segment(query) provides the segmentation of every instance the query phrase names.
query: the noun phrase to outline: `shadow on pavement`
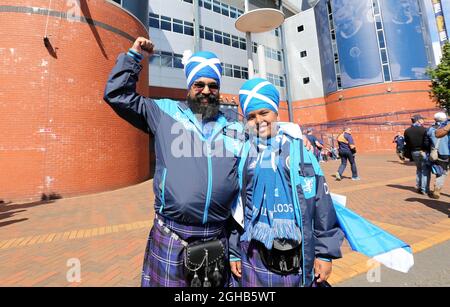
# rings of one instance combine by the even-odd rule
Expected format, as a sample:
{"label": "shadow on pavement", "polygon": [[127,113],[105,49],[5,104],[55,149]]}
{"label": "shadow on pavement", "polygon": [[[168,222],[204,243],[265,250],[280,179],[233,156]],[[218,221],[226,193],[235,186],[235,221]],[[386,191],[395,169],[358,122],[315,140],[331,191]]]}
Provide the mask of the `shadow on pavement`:
{"label": "shadow on pavement", "polygon": [[398,161],[388,160],[387,162],[398,164],[408,166],[415,166],[415,163],[413,162],[404,162]]}
{"label": "shadow on pavement", "polygon": [[[54,202],[53,200],[49,200],[45,201],[39,201],[28,203],[18,204],[14,204],[10,202],[6,203],[4,202],[0,202],[0,220],[2,220],[10,218],[14,216],[18,213],[24,212],[28,211],[24,209],[26,209],[34,207],[39,206],[50,204]],[[28,220],[28,218],[21,218],[23,219],[18,219],[10,221],[1,222],[0,227],[6,226],[12,224]]]}
{"label": "shadow on pavement", "polygon": [[12,221],[1,222],[0,224],[0,228],[6,226],[17,223],[22,222],[28,220],[28,218],[22,218],[24,219],[10,220]]}
{"label": "shadow on pavement", "polygon": [[406,186],[394,184],[389,184],[385,186],[399,189],[406,190],[416,193],[416,188],[412,186]]}
{"label": "shadow on pavement", "polygon": [[407,198],[409,199],[405,199],[405,201],[410,202],[419,202],[423,204],[432,209],[437,210],[445,214],[450,218],[450,205],[448,202],[431,199],[413,198]]}

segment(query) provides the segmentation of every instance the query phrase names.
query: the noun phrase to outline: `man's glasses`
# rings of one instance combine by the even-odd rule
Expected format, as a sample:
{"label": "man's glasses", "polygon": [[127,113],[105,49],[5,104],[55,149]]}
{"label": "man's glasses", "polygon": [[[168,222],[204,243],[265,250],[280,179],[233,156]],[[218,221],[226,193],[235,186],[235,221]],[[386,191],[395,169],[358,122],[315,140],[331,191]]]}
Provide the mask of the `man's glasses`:
{"label": "man's glasses", "polygon": [[215,82],[206,84],[207,83],[203,82],[199,81],[200,82],[194,82],[193,87],[197,90],[203,90],[205,87],[206,85],[212,91],[217,91],[219,89],[219,85],[216,83]]}

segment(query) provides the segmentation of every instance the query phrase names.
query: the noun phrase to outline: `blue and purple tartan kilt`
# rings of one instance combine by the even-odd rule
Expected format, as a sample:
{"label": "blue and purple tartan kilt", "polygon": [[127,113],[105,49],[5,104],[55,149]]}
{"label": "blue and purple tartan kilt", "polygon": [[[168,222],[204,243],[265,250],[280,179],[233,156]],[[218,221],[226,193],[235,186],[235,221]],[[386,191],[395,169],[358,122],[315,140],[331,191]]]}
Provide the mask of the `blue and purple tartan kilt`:
{"label": "blue and purple tartan kilt", "polygon": [[[150,232],[145,253],[141,283],[141,287],[189,287],[185,279],[183,254],[184,252],[184,247],[179,239],[174,238],[171,233],[167,234],[155,219],[154,224]],[[165,226],[175,233],[182,239],[190,243],[194,241],[201,240],[221,239],[228,252],[228,242],[226,238],[224,225],[209,225],[199,226],[185,225],[159,216],[158,218],[163,221]],[[228,264],[228,256],[226,256],[225,263]]]}
{"label": "blue and purple tartan kilt", "polygon": [[285,276],[274,273],[268,270],[263,263],[257,248],[253,241],[249,242],[240,242],[241,250],[241,276],[240,285],[243,287],[300,287],[302,280],[302,273],[286,275]]}

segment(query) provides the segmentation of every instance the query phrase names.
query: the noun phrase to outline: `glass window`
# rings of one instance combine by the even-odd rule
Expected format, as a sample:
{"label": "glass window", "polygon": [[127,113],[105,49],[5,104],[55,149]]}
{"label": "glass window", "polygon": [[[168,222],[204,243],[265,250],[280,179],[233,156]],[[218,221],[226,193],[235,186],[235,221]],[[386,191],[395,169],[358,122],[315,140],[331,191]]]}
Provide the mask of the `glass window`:
{"label": "glass window", "polygon": [[244,11],[238,9],[238,17],[244,14]]}
{"label": "glass window", "polygon": [[220,31],[214,30],[214,40],[217,44],[218,43],[222,44],[223,42],[222,32]]}
{"label": "glass window", "polygon": [[164,67],[173,67],[172,62],[172,53],[162,51],[161,54],[161,66]]}
{"label": "glass window", "polygon": [[158,51],[156,52],[152,55],[152,56],[149,61],[151,65],[160,66],[161,62],[160,64],[160,52]]}
{"label": "glass window", "polygon": [[257,53],[257,49],[258,45],[255,43],[253,43],[253,53]]}
{"label": "glass window", "polygon": [[265,57],[267,58],[271,58],[271,52],[270,48],[266,47],[264,48],[265,52]]}
{"label": "glass window", "polygon": [[248,68],[242,67],[242,78],[244,79],[248,79]]}
{"label": "glass window", "polygon": [[213,0],[213,11],[220,14],[221,13],[220,2],[215,0]]}
{"label": "glass window", "polygon": [[388,63],[387,54],[386,49],[381,49],[381,53],[382,63],[384,64]]}
{"label": "glass window", "polygon": [[192,36],[194,35],[193,24],[194,23],[188,22],[185,21],[184,24],[184,34]]}
{"label": "glass window", "polygon": [[183,33],[183,21],[178,19],[173,19],[173,31],[177,33]]}
{"label": "glass window", "polygon": [[199,27],[200,33],[200,38],[203,39],[205,38],[205,34],[204,27],[202,26]]}
{"label": "glass window", "polygon": [[240,66],[233,65],[233,70],[234,78],[241,78],[241,70]]}
{"label": "glass window", "polygon": [[377,34],[378,32],[378,37],[380,48],[384,48],[386,47],[385,44],[384,36],[382,31],[378,31]]}
{"label": "glass window", "polygon": [[340,67],[338,63],[335,63],[335,69],[336,73],[340,73]]}
{"label": "glass window", "polygon": [[284,78],[283,76],[280,76],[280,87],[285,87]]}
{"label": "glass window", "polygon": [[310,78],[309,77],[305,77],[304,79],[303,77],[303,84],[308,84],[310,82]]}
{"label": "glass window", "polygon": [[212,7],[211,0],[203,0],[204,5],[202,6],[206,9],[211,10]]}
{"label": "glass window", "polygon": [[377,30],[382,29],[382,25],[381,18],[378,14],[375,18],[376,22],[376,28],[379,29]]}
{"label": "glass window", "polygon": [[226,4],[222,3],[221,6],[221,11],[222,15],[229,17],[229,6]]}
{"label": "glass window", "polygon": [[149,26],[155,28],[160,28],[160,26],[159,15],[158,15],[151,13],[148,15],[150,16],[149,21]]}
{"label": "glass window", "polygon": [[225,74],[225,76],[232,77],[233,77],[233,69],[232,65],[228,64],[225,64],[225,70],[224,68]]}
{"label": "glass window", "polygon": [[239,38],[240,45],[240,49],[245,50],[246,50],[246,43],[245,39],[241,38]]}
{"label": "glass window", "polygon": [[237,9],[233,7],[230,7],[230,17],[233,18],[237,18]]}
{"label": "glass window", "polygon": [[388,65],[383,65],[384,78],[387,82],[391,81],[389,70],[389,69]]}
{"label": "glass window", "polygon": [[171,26],[171,19],[170,17],[162,16],[161,17],[161,29],[164,30],[172,31]]}
{"label": "glass window", "polygon": [[223,33],[223,44],[226,45],[230,46],[231,44],[231,38],[230,34],[227,33]]}
{"label": "glass window", "polygon": [[236,36],[232,35],[232,46],[236,48],[239,48],[239,38]]}
{"label": "glass window", "polygon": [[184,1],[192,4],[193,2],[193,0],[184,0]]}
{"label": "glass window", "polygon": [[207,40],[214,41],[213,29],[206,27],[205,28],[205,37]]}
{"label": "glass window", "polygon": [[277,51],[272,49],[272,59],[274,60],[278,60]]}
{"label": "glass window", "polygon": [[174,54],[174,68],[178,68],[183,69],[184,67],[184,65],[182,63],[182,55],[176,54]]}
{"label": "glass window", "polygon": [[274,83],[272,83],[276,86],[280,86],[280,83],[279,78],[277,75],[274,79]]}
{"label": "glass window", "polygon": [[277,51],[277,60],[281,62],[282,62],[282,56],[281,51]]}
{"label": "glass window", "polygon": [[276,28],[275,31],[275,36],[278,37],[279,37],[279,28]]}
{"label": "glass window", "polygon": [[373,1],[374,13],[375,15],[380,14],[380,11],[378,5],[377,0],[375,0]]}

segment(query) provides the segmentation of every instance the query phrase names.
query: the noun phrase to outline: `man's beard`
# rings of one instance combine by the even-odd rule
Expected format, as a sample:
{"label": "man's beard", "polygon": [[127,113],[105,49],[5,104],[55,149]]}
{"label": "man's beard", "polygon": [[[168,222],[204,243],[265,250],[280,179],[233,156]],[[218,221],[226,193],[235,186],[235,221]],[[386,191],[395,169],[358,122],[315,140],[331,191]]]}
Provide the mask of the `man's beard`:
{"label": "man's beard", "polygon": [[[206,96],[202,94],[198,94],[193,98],[188,95],[187,99],[188,105],[191,110],[194,114],[199,115],[204,119],[211,119],[217,116],[219,112],[220,105],[219,101],[218,96],[212,95]],[[206,98],[208,99],[208,104],[202,104],[201,101]]]}

